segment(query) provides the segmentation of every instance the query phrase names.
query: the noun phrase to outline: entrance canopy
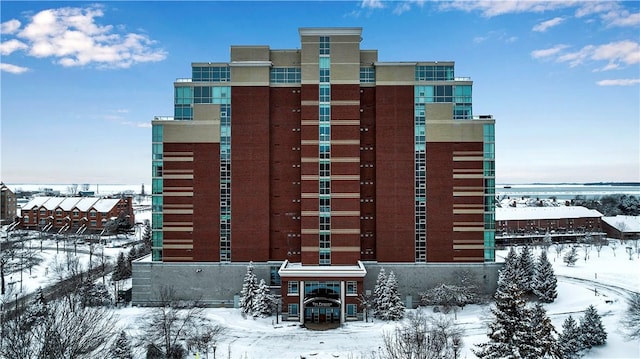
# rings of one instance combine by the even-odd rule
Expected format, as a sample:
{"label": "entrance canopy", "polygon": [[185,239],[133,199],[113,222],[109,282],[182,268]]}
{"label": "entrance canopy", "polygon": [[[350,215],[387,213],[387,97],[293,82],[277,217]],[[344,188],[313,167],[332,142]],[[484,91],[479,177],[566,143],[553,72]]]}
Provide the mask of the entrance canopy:
{"label": "entrance canopy", "polygon": [[367,272],[361,261],[357,261],[357,265],[336,265],[324,266],[314,265],[310,266],[299,263],[291,263],[286,259],[281,266],[278,272],[281,278],[312,278],[316,279],[321,278],[364,278]]}

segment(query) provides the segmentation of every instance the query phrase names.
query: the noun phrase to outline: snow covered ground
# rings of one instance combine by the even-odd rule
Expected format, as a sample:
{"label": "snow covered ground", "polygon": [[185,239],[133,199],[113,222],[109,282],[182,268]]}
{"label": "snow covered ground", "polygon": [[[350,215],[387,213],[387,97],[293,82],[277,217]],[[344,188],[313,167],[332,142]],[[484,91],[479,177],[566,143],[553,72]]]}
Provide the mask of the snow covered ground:
{"label": "snow covered ground", "polygon": [[[217,343],[216,358],[252,359],[267,358],[308,358],[327,359],[332,358],[363,359],[372,358],[382,344],[382,337],[385,332],[392,331],[397,323],[380,321],[368,322],[348,322],[342,328],[326,331],[311,331],[291,322],[274,324],[275,318],[243,319],[238,309],[206,308],[207,317],[225,328],[223,335]],[[551,246],[548,254],[558,278],[558,299],[545,307],[556,329],[561,330],[562,321],[570,314],[577,320],[591,303],[597,308],[608,333],[607,345],[590,350],[583,358],[640,358],[640,342],[626,340],[620,321],[626,308],[626,299],[631,291],[640,292],[640,258],[635,254],[630,261],[628,254],[618,246],[615,252],[611,248],[603,247],[599,258],[595,250],[589,253],[588,261],[584,261],[584,252],[580,251],[581,258],[573,267],[567,267]],[[471,305],[458,312],[455,322],[464,329],[465,335],[461,358],[476,358],[471,350],[475,344],[487,341],[487,323],[492,319],[488,305]],[[139,331],[141,322],[154,309],[130,307],[116,310],[123,328],[131,333]],[[498,258],[504,258],[506,251],[499,251]],[[430,314],[432,308],[425,308]],[[208,358],[214,358],[211,351]],[[138,357],[144,357],[141,351]],[[539,249],[533,252],[538,255]]]}
{"label": "snow covered ground", "polygon": [[[626,299],[630,292],[640,292],[640,258],[632,246],[633,253],[630,258],[625,245],[613,241],[616,245],[615,252],[612,246],[602,248],[599,254],[593,247],[585,261],[585,252],[581,247],[578,252],[580,257],[575,266],[569,267],[562,262],[562,254],[558,256],[554,245],[549,249],[548,256],[558,277],[558,297],[554,303],[544,305],[557,330],[561,329],[562,322],[571,313],[577,320],[588,305],[593,304],[601,316],[608,334],[607,345],[592,349],[584,358],[640,358],[640,341],[630,341],[625,338],[620,322],[626,308]],[[397,323],[380,321],[368,322],[349,322],[337,329],[326,331],[312,331],[301,327],[295,322],[274,323],[275,317],[252,319],[243,319],[238,309],[210,308],[204,311],[211,320],[225,328],[216,345],[216,358],[250,359],[267,358],[331,358],[364,359],[373,358],[382,344],[382,337],[385,332],[392,331]],[[475,344],[487,341],[487,323],[492,319],[489,305],[469,305],[457,313],[456,323],[464,329],[464,345],[460,358],[476,358],[472,351]],[[51,275],[56,262],[63,262],[68,252],[60,251],[56,254],[55,241],[43,241],[43,252],[39,251],[40,241],[35,239],[24,244],[32,247],[44,258],[39,265],[23,273],[23,292],[28,293],[52,283]],[[130,335],[140,335],[144,320],[154,308],[126,307],[114,309],[119,318],[119,325]],[[103,249],[106,256],[115,259],[120,251],[129,249],[105,246],[93,254],[99,258]],[[88,261],[87,245],[78,245],[76,249],[80,261],[86,268]],[[19,273],[11,273],[10,278],[15,290],[19,284]],[[136,358],[145,358],[142,348],[137,348]],[[501,261],[508,251],[499,251],[496,257]],[[148,213],[144,212],[135,216],[143,221]],[[209,358],[213,358],[213,351],[209,351]],[[536,258],[540,249],[533,251]],[[73,251],[73,247],[68,245],[67,250]],[[430,314],[433,308],[425,308]]]}

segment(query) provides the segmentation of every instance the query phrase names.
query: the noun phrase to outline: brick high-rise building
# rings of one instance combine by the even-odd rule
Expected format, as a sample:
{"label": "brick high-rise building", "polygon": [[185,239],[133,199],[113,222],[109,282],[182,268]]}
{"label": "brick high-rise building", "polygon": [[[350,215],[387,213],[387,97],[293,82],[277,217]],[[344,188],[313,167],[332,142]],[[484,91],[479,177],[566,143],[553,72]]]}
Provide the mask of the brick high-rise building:
{"label": "brick high-rise building", "polygon": [[493,263],[494,257],[494,121],[491,116],[472,116],[472,80],[455,76],[453,61],[378,62],[377,50],[360,49],[362,28],[300,28],[300,49],[277,50],[264,46],[232,46],[230,63],[192,63],[192,78],[175,81],[174,117],[156,117],[153,122],[153,263],[269,263],[277,269],[270,284],[282,287],[283,309],[287,316],[305,321],[339,321],[358,316],[357,297],[362,292],[368,264]]}

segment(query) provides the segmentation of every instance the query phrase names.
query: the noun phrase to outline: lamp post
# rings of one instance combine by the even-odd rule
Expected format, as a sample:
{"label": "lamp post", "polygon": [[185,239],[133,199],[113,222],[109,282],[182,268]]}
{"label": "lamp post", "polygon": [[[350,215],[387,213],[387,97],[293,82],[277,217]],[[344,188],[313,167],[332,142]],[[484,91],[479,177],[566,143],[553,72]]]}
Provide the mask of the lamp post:
{"label": "lamp post", "polygon": [[214,341],[214,343],[212,347],[213,351],[213,359],[216,359],[216,353],[217,345]]}

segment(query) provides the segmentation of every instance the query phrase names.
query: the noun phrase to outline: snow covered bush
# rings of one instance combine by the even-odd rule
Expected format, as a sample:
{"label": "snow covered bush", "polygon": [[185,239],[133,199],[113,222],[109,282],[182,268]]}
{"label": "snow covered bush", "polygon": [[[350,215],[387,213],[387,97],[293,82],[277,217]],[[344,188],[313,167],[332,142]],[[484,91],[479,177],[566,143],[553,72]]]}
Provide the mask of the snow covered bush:
{"label": "snow covered bush", "polygon": [[577,261],[578,257],[577,250],[575,246],[572,246],[568,253],[565,254],[563,258],[564,263],[568,266],[574,266]]}
{"label": "snow covered bush", "polygon": [[109,354],[110,358],[117,359],[133,359],[133,356],[130,341],[125,331],[121,331],[118,337],[111,347]]}
{"label": "snow covered bush", "polygon": [[463,307],[467,304],[473,303],[476,297],[475,293],[470,288],[466,287],[445,284],[441,284],[438,286],[428,290],[421,295],[421,304],[426,305],[433,305],[442,306],[446,314],[452,307]]}
{"label": "snow covered bush", "polygon": [[458,357],[462,344],[462,337],[463,333],[461,329],[455,325],[451,319],[441,315],[433,316],[427,316],[420,310],[408,314],[406,319],[391,332],[384,333],[383,338],[383,344],[380,351],[380,359],[387,359],[412,358],[430,359],[453,358]]}
{"label": "snow covered bush", "polygon": [[634,293],[630,295],[627,301],[627,307],[624,318],[622,322],[626,330],[627,336],[631,339],[640,339],[640,293]]}

